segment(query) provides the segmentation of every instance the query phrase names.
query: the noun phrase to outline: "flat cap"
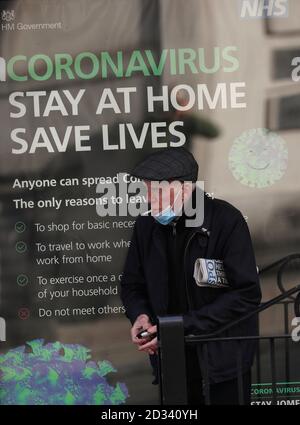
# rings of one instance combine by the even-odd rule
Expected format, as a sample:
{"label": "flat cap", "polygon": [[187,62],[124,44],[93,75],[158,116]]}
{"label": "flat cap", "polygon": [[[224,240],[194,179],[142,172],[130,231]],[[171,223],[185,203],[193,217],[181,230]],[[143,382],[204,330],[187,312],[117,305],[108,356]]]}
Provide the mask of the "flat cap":
{"label": "flat cap", "polygon": [[190,181],[197,182],[198,174],[198,165],[192,154],[189,151],[182,147],[170,148],[159,151],[149,155],[148,157],[138,164],[130,174],[143,180],[157,181],[168,180]]}

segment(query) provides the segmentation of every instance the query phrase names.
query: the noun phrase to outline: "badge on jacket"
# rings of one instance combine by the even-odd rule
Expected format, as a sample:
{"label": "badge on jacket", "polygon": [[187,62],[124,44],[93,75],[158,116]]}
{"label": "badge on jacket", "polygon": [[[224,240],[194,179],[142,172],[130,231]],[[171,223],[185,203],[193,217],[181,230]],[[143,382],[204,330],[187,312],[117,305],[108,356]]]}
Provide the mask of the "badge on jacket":
{"label": "badge on jacket", "polygon": [[209,259],[201,258],[197,258],[195,262],[194,268],[194,272],[193,276],[197,285],[200,287],[223,288],[229,287],[229,284],[227,280],[222,260]]}

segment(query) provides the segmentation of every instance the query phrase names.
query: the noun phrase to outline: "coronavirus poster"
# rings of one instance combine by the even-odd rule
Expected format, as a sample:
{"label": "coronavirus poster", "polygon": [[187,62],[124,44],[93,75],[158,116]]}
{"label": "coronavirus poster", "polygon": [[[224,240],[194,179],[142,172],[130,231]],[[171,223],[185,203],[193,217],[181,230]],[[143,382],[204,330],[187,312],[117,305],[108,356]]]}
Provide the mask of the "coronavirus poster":
{"label": "coronavirus poster", "polygon": [[[1,225],[0,248],[0,405],[158,405],[160,401],[159,386],[154,384],[148,355],[132,344],[130,333],[131,326],[120,296],[120,288],[125,260],[141,205],[147,206],[147,199],[131,171],[143,160],[155,152],[183,147],[193,155],[199,166],[198,179],[210,199],[224,199],[240,210],[251,233],[258,270],[281,259],[284,265],[278,284],[276,267],[261,275],[262,300],[267,301],[296,286],[299,281],[299,133],[300,103],[299,74],[300,8],[297,0],[258,1],[246,0],[14,0],[0,2],[0,105],[1,133],[0,154]],[[300,370],[297,364],[297,313],[294,308],[295,293],[260,314],[260,335],[293,335],[293,339],[276,341],[275,352],[276,383],[272,385],[268,346],[261,339],[259,348],[260,362],[252,371],[252,404],[273,404],[285,404],[300,404]]]}

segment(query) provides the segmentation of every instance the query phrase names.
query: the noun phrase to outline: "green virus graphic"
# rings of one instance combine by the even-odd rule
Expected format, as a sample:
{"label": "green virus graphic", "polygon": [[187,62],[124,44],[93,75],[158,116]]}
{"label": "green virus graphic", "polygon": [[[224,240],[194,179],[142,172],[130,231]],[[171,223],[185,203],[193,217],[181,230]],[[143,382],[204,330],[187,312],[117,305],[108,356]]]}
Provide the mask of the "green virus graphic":
{"label": "green virus graphic", "polygon": [[285,141],[277,134],[265,128],[259,128],[246,131],[234,141],[229,154],[229,167],[235,179],[239,181],[244,185],[257,188],[262,188],[270,186],[283,177],[287,168],[288,156],[288,152]]}
{"label": "green virus graphic", "polygon": [[0,355],[0,405],[115,405],[124,404],[128,395],[128,391],[124,383],[117,383],[115,387],[109,385],[105,377],[109,372],[116,372],[110,362],[106,361],[95,362],[90,360],[90,350],[82,345],[63,344],[59,342],[45,344],[43,339],[31,341],[22,346],[9,350],[6,354]]}

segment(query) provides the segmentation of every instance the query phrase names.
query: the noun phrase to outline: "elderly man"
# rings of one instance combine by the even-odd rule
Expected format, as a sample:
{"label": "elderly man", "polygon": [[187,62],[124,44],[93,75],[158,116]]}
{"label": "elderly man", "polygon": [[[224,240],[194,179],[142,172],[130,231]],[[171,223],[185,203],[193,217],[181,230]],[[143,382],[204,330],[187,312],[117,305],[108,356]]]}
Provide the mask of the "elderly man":
{"label": "elderly man", "polygon": [[[147,186],[151,214],[139,216],[136,221],[130,246],[124,268],[121,284],[121,297],[131,324],[131,340],[139,349],[149,354],[155,378],[152,384],[157,384],[159,379],[157,363],[157,316],[182,315],[185,334],[207,334],[215,331],[254,310],[260,304],[261,294],[254,255],[249,231],[244,218],[240,211],[226,201],[197,196],[199,189],[195,184],[198,176],[198,165],[192,154],[184,148],[171,148],[153,153],[139,164],[131,174],[143,180]],[[208,344],[208,360],[210,387],[210,399],[212,404],[238,404],[238,395],[236,353],[236,346],[234,342],[213,342]],[[204,404],[204,390],[203,381],[205,365],[201,347],[186,346],[186,357],[188,400],[189,404]],[[250,402],[251,371],[256,345],[255,341],[250,340],[241,342],[241,353],[244,400],[246,404]],[[254,335],[258,334],[257,317],[253,317],[219,334],[223,337]],[[205,260],[212,260],[217,275],[222,277],[212,282],[208,280],[204,281],[199,278],[199,265],[205,266]],[[198,226],[188,226],[187,205],[196,210],[204,206],[204,221]],[[155,183],[163,181],[176,184],[162,185],[157,193]],[[150,335],[140,338],[138,334],[145,329]],[[205,205],[197,205],[197,199],[202,199]]]}

